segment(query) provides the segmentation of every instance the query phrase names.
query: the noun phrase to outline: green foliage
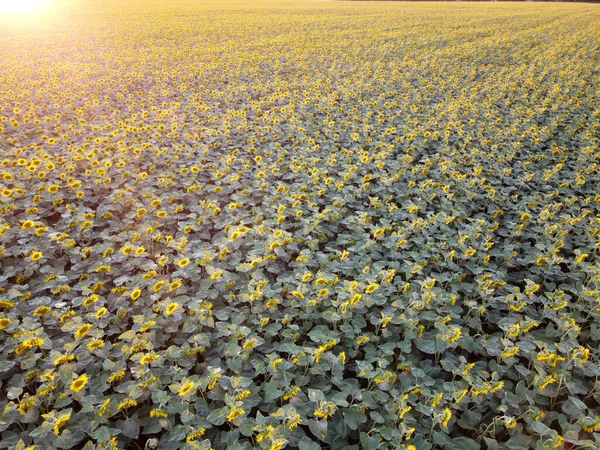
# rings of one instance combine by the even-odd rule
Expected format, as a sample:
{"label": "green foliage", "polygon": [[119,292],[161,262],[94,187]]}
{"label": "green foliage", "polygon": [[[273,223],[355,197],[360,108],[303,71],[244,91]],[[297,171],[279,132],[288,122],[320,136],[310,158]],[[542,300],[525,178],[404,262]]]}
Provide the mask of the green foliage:
{"label": "green foliage", "polygon": [[136,3],[115,14],[101,8],[75,15],[58,29],[30,30],[0,38],[0,48],[11,60],[0,59],[0,136],[3,150],[0,171],[0,448],[170,449],[524,449],[597,448],[600,444],[600,264],[599,127],[598,10],[582,5],[426,5],[321,3],[272,5],[180,3],[176,11]]}

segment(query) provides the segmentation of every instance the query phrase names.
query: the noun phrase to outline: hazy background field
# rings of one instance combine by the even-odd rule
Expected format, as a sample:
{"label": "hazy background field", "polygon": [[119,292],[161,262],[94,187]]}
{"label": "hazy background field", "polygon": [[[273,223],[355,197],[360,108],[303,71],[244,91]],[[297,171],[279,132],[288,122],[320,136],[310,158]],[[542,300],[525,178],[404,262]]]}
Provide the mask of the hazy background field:
{"label": "hazy background field", "polygon": [[573,3],[264,1],[139,1],[57,2],[46,10],[0,16],[0,448],[48,450],[58,448],[91,450],[133,448],[247,450],[253,448],[455,450],[600,448],[600,296],[599,93],[600,11],[597,5]]}

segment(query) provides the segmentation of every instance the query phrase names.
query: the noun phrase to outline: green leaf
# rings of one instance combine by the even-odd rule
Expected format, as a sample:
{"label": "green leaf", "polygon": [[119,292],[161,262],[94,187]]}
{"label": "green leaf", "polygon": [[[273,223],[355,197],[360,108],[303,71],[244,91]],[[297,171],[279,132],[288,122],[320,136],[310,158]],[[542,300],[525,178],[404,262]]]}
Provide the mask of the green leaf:
{"label": "green leaf", "polygon": [[318,402],[325,399],[325,396],[322,391],[315,389],[308,389],[308,397],[311,402]]}
{"label": "green leaf", "polygon": [[224,407],[222,408],[213,410],[209,415],[208,414],[207,420],[214,425],[219,426],[224,424],[229,413],[229,407]]}
{"label": "green leaf", "polygon": [[61,433],[56,439],[54,443],[54,447],[61,449],[71,449],[73,448],[86,437],[82,431],[78,430],[72,431],[68,429],[64,429]]}
{"label": "green leaf", "polygon": [[466,410],[461,413],[459,419],[457,423],[460,427],[469,430],[475,430],[479,427],[481,420],[481,415],[474,411]]}
{"label": "green leaf", "polygon": [[270,402],[282,396],[284,393],[283,391],[279,389],[279,383],[275,381],[266,384],[265,389],[265,400],[266,402]]}
{"label": "green leaf", "polygon": [[6,372],[8,371],[16,365],[16,362],[9,360],[4,359],[0,360],[0,373]]}
{"label": "green leaf", "polygon": [[486,444],[488,450],[502,450],[503,448],[495,439],[484,437],[484,440]]}
{"label": "green leaf", "polygon": [[369,436],[366,432],[361,432],[360,435],[361,448],[367,450],[375,450],[379,448],[381,443],[380,436],[376,434],[377,435]]}
{"label": "green leaf", "polygon": [[319,439],[324,440],[327,434],[328,426],[328,422],[324,420],[318,421],[319,420],[310,419],[308,422],[309,429],[313,435]]}
{"label": "green leaf", "polygon": [[452,440],[453,445],[455,445],[455,448],[461,450],[479,450],[480,446],[477,442],[470,438],[464,437],[457,437]]}
{"label": "green leaf", "polygon": [[529,448],[529,444],[533,441],[533,437],[521,434],[515,434],[505,444],[508,449],[513,450],[521,450]]}
{"label": "green leaf", "polygon": [[124,436],[128,437],[135,440],[138,439],[140,432],[140,424],[138,419],[134,417],[130,418],[125,419],[127,420],[117,422],[117,428],[121,430]]}
{"label": "green leaf", "polygon": [[346,407],[349,405],[347,401],[348,393],[344,392],[338,392],[331,397],[331,401],[335,403],[338,406],[342,407]]}
{"label": "green leaf", "polygon": [[454,449],[455,448],[453,444],[452,440],[446,433],[438,431],[434,431],[433,434],[433,438],[436,443],[441,445],[444,448],[450,449]]}
{"label": "green leaf", "polygon": [[136,334],[136,331],[134,330],[129,330],[119,335],[118,339],[122,340],[131,341],[135,338]]}
{"label": "green leaf", "polygon": [[299,450],[320,450],[322,446],[318,444],[308,438],[308,437],[304,436],[299,442],[298,444]]}
{"label": "green leaf", "polygon": [[365,423],[367,419],[366,415],[361,412],[350,409],[343,409],[343,417],[346,424],[351,430],[357,430],[360,424]]}
{"label": "green leaf", "polygon": [[534,432],[535,432],[541,436],[539,437],[543,437],[547,435],[551,432],[551,429],[549,428],[541,422],[537,421],[532,421],[531,423],[530,421],[530,426]]}
{"label": "green leaf", "polygon": [[383,424],[381,423],[385,423],[385,419],[381,414],[376,411],[371,411],[370,414],[371,419],[376,423]]}
{"label": "green leaf", "polygon": [[437,353],[437,348],[436,341],[432,340],[426,340],[418,339],[414,341],[414,342],[417,348],[421,351],[428,354],[433,354]]}

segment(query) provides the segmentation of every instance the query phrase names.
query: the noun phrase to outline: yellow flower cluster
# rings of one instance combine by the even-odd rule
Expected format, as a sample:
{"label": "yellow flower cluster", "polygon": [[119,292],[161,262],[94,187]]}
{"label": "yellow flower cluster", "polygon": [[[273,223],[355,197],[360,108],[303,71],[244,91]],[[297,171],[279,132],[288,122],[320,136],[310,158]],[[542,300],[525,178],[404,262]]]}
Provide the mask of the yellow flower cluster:
{"label": "yellow flower cluster", "polygon": [[[246,446],[253,438],[265,448],[279,450],[310,436],[320,446],[348,444],[334,436],[342,426],[329,424],[326,436],[317,435],[340,408],[340,420],[366,419],[342,437],[354,443],[381,437],[381,447],[413,448],[433,432],[458,435],[453,423],[469,408],[478,418],[500,409],[516,415],[519,408],[551,427],[555,401],[576,385],[586,389],[584,432],[597,432],[594,373],[598,360],[593,324],[600,319],[600,196],[597,189],[600,159],[597,50],[599,11],[591,5],[474,4],[470,5],[319,1],[152,2],[133,0],[110,6],[102,2],[63,2],[50,13],[20,19],[0,35],[0,360],[9,379],[4,419],[7,436],[22,435],[27,446],[41,439],[21,428],[51,430],[42,446],[68,445],[82,423],[110,429],[127,417],[149,422],[156,435],[169,431],[183,445],[208,447],[223,425]],[[551,398],[545,404],[529,405],[529,396],[503,396],[504,380],[517,380]],[[122,432],[94,445],[98,448],[129,448],[135,439]],[[499,419],[510,433],[532,433],[522,417]],[[561,446],[559,437],[543,444]]]}
{"label": "yellow flower cluster", "polygon": [[337,340],[335,339],[333,340],[328,342],[322,345],[316,350],[315,357],[315,362],[317,362],[318,363],[323,353],[332,349],[337,344]]}
{"label": "yellow flower cluster", "polygon": [[585,425],[583,426],[583,430],[590,433],[600,431],[600,418],[587,425]]}
{"label": "yellow flower cluster", "polygon": [[239,408],[233,408],[229,413],[227,417],[227,421],[230,422],[232,422],[237,418],[244,415],[245,413],[245,411],[243,409]]}
{"label": "yellow flower cluster", "polygon": [[326,420],[334,415],[337,409],[336,405],[332,402],[321,402],[319,408],[314,411],[313,414],[314,417],[319,418]]}

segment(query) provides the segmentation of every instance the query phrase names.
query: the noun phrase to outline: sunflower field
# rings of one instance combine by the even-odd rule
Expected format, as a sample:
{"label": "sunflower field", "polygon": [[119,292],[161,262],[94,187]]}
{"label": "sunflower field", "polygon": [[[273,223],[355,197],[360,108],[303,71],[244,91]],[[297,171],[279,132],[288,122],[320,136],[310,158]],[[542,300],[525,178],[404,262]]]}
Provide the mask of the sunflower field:
{"label": "sunflower field", "polygon": [[37,450],[62,449],[270,449],[540,450],[600,449],[600,10],[597,5],[512,3],[421,3],[317,1],[292,2],[153,0],[57,2],[55,9],[36,19],[0,23],[0,449]]}

